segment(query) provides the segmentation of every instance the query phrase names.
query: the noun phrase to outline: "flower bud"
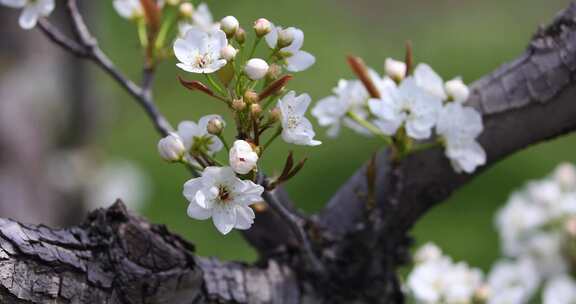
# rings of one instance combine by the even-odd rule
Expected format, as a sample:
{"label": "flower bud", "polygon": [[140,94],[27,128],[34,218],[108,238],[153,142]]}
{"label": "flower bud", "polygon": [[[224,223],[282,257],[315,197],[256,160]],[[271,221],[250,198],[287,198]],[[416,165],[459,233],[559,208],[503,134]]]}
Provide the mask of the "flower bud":
{"label": "flower bud", "polygon": [[237,31],[239,27],[239,23],[237,19],[233,16],[225,16],[220,22],[221,30],[225,32],[229,38],[233,37]]}
{"label": "flower bud", "polygon": [[445,90],[448,96],[453,100],[457,102],[464,102],[468,99],[470,92],[468,86],[466,86],[463,82],[461,78],[455,78],[445,83]]}
{"label": "flower bud", "polygon": [[187,18],[191,18],[194,12],[194,7],[191,3],[185,2],[186,3],[182,3],[179,7],[179,14],[183,17]]}
{"label": "flower bud", "polygon": [[229,61],[233,60],[237,54],[238,51],[232,46],[230,45],[228,45],[222,49],[221,52],[221,57],[226,60]]}
{"label": "flower bud", "polygon": [[271,123],[273,123],[281,120],[281,110],[277,107],[271,110],[270,109],[270,114],[269,119]]}
{"label": "flower bud", "polygon": [[179,136],[175,133],[170,133],[169,135],[161,139],[158,143],[158,151],[161,157],[165,160],[169,162],[176,162],[181,160],[183,156],[186,151],[186,149],[182,141]]}
{"label": "flower bud", "polygon": [[180,4],[181,0],[166,0],[166,3],[171,6],[175,6]]}
{"label": "flower bud", "polygon": [[229,162],[230,166],[236,173],[241,174],[247,174],[251,171],[256,168],[257,163],[258,159],[258,155],[253,149],[251,144],[243,140],[236,140],[230,150],[229,155]]}
{"label": "flower bud", "polygon": [[278,40],[277,44],[279,48],[281,48],[289,46],[294,40],[294,33],[292,28],[286,28],[288,29],[283,29],[279,31],[278,36]]}
{"label": "flower bud", "polygon": [[241,99],[234,99],[232,103],[232,108],[237,111],[243,111],[246,107],[246,103]]}
{"label": "flower bud", "polygon": [[567,220],[566,221],[564,224],[564,229],[567,234],[572,238],[576,238],[576,217],[572,217]]}
{"label": "flower bud", "polygon": [[237,42],[241,45],[245,43],[246,39],[246,34],[245,30],[240,27],[239,27],[235,33],[234,37]]}
{"label": "flower bud", "polygon": [[264,18],[260,18],[254,22],[254,30],[257,36],[258,37],[262,37],[266,35],[271,32],[272,27],[271,22]]}
{"label": "flower bud", "polygon": [[267,74],[269,67],[267,62],[261,59],[257,58],[252,58],[247,62],[244,70],[248,77],[253,80],[258,80],[263,78]]}
{"label": "flower bud", "polygon": [[282,68],[280,65],[276,64],[271,64],[269,67],[268,71],[266,76],[269,81],[273,81],[277,79],[281,76],[282,72]]}
{"label": "flower bud", "polygon": [[261,115],[262,111],[262,109],[260,105],[256,103],[250,105],[250,111],[252,116],[256,118],[257,118]]}
{"label": "flower bud", "polygon": [[391,58],[387,58],[385,61],[385,73],[392,79],[396,82],[398,83],[403,80],[406,74],[406,70],[407,68],[405,63],[401,61],[395,60]]}
{"label": "flower bud", "polygon": [[560,185],[562,189],[567,190],[576,189],[576,168],[572,164],[568,163],[563,163],[558,166],[554,172],[553,176],[555,181]]}
{"label": "flower bud", "polygon": [[247,104],[251,104],[258,103],[259,99],[258,95],[255,91],[249,90],[247,90],[244,94],[244,100]]}
{"label": "flower bud", "polygon": [[207,125],[207,132],[213,135],[220,135],[222,132],[224,128],[225,124],[223,120],[215,117],[215,118],[210,119]]}

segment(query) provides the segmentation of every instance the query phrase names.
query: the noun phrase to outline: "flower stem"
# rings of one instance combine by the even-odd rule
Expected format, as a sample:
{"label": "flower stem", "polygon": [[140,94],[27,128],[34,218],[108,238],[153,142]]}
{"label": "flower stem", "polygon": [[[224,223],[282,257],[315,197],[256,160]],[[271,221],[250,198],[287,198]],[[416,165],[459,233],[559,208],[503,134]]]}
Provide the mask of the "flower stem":
{"label": "flower stem", "polygon": [[373,124],[366,120],[361,117],[355,113],[351,111],[349,111],[348,113],[347,111],[347,116],[368,130],[375,135],[383,139],[386,145],[391,145],[392,141],[391,137],[384,134]]}
{"label": "flower stem", "polygon": [[262,152],[264,152],[271,144],[281,133],[282,131],[282,127],[279,126],[276,130],[276,131],[272,136],[264,145],[262,149]]}
{"label": "flower stem", "polygon": [[253,58],[255,51],[258,45],[262,38],[261,37],[257,37],[253,44],[249,54],[248,58],[245,59],[247,60]]}
{"label": "flower stem", "polygon": [[138,35],[140,43],[142,48],[146,48],[148,45],[148,41],[146,24],[145,19],[142,18],[142,19],[138,21]]}
{"label": "flower stem", "polygon": [[174,10],[171,10],[168,16],[163,23],[161,27],[156,40],[155,47],[157,50],[161,49],[164,45],[167,35],[172,26],[174,21],[176,20],[177,14]]}
{"label": "flower stem", "polygon": [[225,96],[226,96],[226,91],[210,76],[211,75],[206,73],[203,75],[205,75],[207,80],[210,84],[211,86],[217,90],[220,95]]}
{"label": "flower stem", "polygon": [[222,142],[227,151],[231,150],[230,149],[230,148],[222,133],[218,134],[217,136]]}

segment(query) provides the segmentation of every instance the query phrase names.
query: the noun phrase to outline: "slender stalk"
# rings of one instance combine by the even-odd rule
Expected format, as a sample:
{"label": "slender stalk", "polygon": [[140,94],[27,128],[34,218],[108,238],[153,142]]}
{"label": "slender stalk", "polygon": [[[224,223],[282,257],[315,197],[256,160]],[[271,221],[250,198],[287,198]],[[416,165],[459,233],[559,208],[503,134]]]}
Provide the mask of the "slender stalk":
{"label": "slender stalk", "polygon": [[264,152],[273,142],[281,133],[282,131],[282,127],[279,126],[276,130],[276,131],[272,136],[272,137],[268,139],[268,140],[264,145],[262,149],[262,152]]}
{"label": "slender stalk", "polygon": [[384,140],[385,144],[390,145],[392,144],[392,140],[391,137],[384,134],[374,125],[368,121],[367,121],[355,113],[351,111],[347,112],[347,116],[359,124],[363,127],[367,129],[372,133],[380,138]]}

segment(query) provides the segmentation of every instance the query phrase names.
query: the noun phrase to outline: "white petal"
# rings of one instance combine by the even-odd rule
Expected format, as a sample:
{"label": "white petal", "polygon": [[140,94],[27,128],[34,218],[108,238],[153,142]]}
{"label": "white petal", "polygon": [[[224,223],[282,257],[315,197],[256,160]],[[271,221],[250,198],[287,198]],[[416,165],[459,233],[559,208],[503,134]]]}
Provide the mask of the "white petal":
{"label": "white petal", "polygon": [[0,0],[0,4],[3,5],[14,8],[22,8],[27,5],[27,0]]}
{"label": "white petal", "polygon": [[205,3],[200,3],[197,7],[192,17],[193,20],[195,24],[201,27],[206,28],[207,28],[213,25],[213,17],[208,7]]}
{"label": "white petal", "polygon": [[430,94],[434,95],[444,100],[446,99],[446,94],[444,88],[444,83],[442,79],[429,65],[425,64],[419,64],[416,68],[414,72],[414,78],[417,85],[424,89]]}
{"label": "white petal", "polygon": [[234,227],[234,228],[238,229],[243,230],[249,229],[254,222],[255,214],[251,207],[245,206],[236,206],[236,223]]}
{"label": "white petal", "polygon": [[235,208],[215,208],[212,215],[213,222],[219,232],[225,235],[229,233],[233,229],[236,224],[237,213]]}
{"label": "white petal", "polygon": [[266,42],[271,49],[275,48],[277,43],[278,37],[278,28],[272,24],[271,25],[271,31],[265,37]]}
{"label": "white petal", "polygon": [[395,120],[386,120],[378,119],[373,121],[373,124],[385,134],[388,135],[395,135],[398,129],[401,125],[402,124],[402,120],[399,116],[399,118]]}
{"label": "white petal", "polygon": [[192,146],[193,142],[193,138],[196,136],[200,136],[204,135],[204,134],[197,124],[191,121],[182,121],[178,126],[177,132],[183,142],[185,147],[189,150]]}
{"label": "white petal", "polygon": [[304,33],[299,29],[292,27],[290,27],[285,30],[291,30],[294,38],[292,42],[289,46],[282,48],[282,51],[288,52],[294,54],[295,54],[302,48],[304,41]]}
{"label": "white petal", "polygon": [[309,53],[304,51],[298,51],[291,56],[286,59],[287,65],[287,70],[294,72],[298,72],[303,71],[307,69],[315,63],[315,57]]}
{"label": "white petal", "polygon": [[28,30],[33,28],[36,26],[39,16],[40,12],[39,12],[37,7],[35,6],[29,6],[25,7],[20,16],[19,20],[19,24],[23,29]]}
{"label": "white petal", "polygon": [[211,210],[200,207],[200,206],[193,202],[191,202],[188,207],[187,210],[187,215],[192,218],[195,219],[200,220],[204,220],[210,218],[212,214]]}
{"label": "white petal", "polygon": [[213,73],[217,71],[223,67],[227,64],[227,61],[224,59],[220,59],[213,62],[213,63],[203,69],[202,68],[202,73],[207,74]]}
{"label": "white petal", "polygon": [[195,201],[195,197],[197,192],[200,191],[201,187],[202,187],[202,183],[200,178],[195,178],[188,180],[184,185],[183,195],[190,201],[190,202]]}
{"label": "white petal", "polygon": [[[183,39],[177,39],[174,44],[173,50],[176,58],[181,62],[189,65],[193,63],[194,57],[198,52],[198,48],[194,45]],[[197,33],[193,28],[186,33]]]}

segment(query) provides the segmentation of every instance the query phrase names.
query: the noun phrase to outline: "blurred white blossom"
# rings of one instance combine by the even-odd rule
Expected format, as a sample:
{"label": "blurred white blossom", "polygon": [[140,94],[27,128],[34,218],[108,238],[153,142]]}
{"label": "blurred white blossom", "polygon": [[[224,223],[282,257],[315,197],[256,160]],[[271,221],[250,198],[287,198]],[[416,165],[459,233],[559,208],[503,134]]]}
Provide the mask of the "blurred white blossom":
{"label": "blurred white blossom", "polygon": [[492,269],[488,276],[489,299],[488,304],[520,304],[527,303],[535,293],[540,282],[540,276],[533,262],[529,259],[521,259],[516,261],[504,260],[497,262]]}
{"label": "blurred white blossom", "polygon": [[561,275],[550,280],[546,285],[543,291],[542,300],[542,304],[576,304],[576,281],[572,278],[567,275]]}
{"label": "blurred white blossom", "polygon": [[140,1],[141,0],[114,0],[113,5],[118,14],[123,18],[131,20],[141,18],[144,16],[144,10]]}
{"label": "blurred white blossom", "polygon": [[19,24],[23,29],[28,30],[34,28],[40,18],[45,17],[51,14],[55,7],[55,0],[0,0],[0,4],[6,6],[14,8],[18,8],[23,9],[19,19]]}

